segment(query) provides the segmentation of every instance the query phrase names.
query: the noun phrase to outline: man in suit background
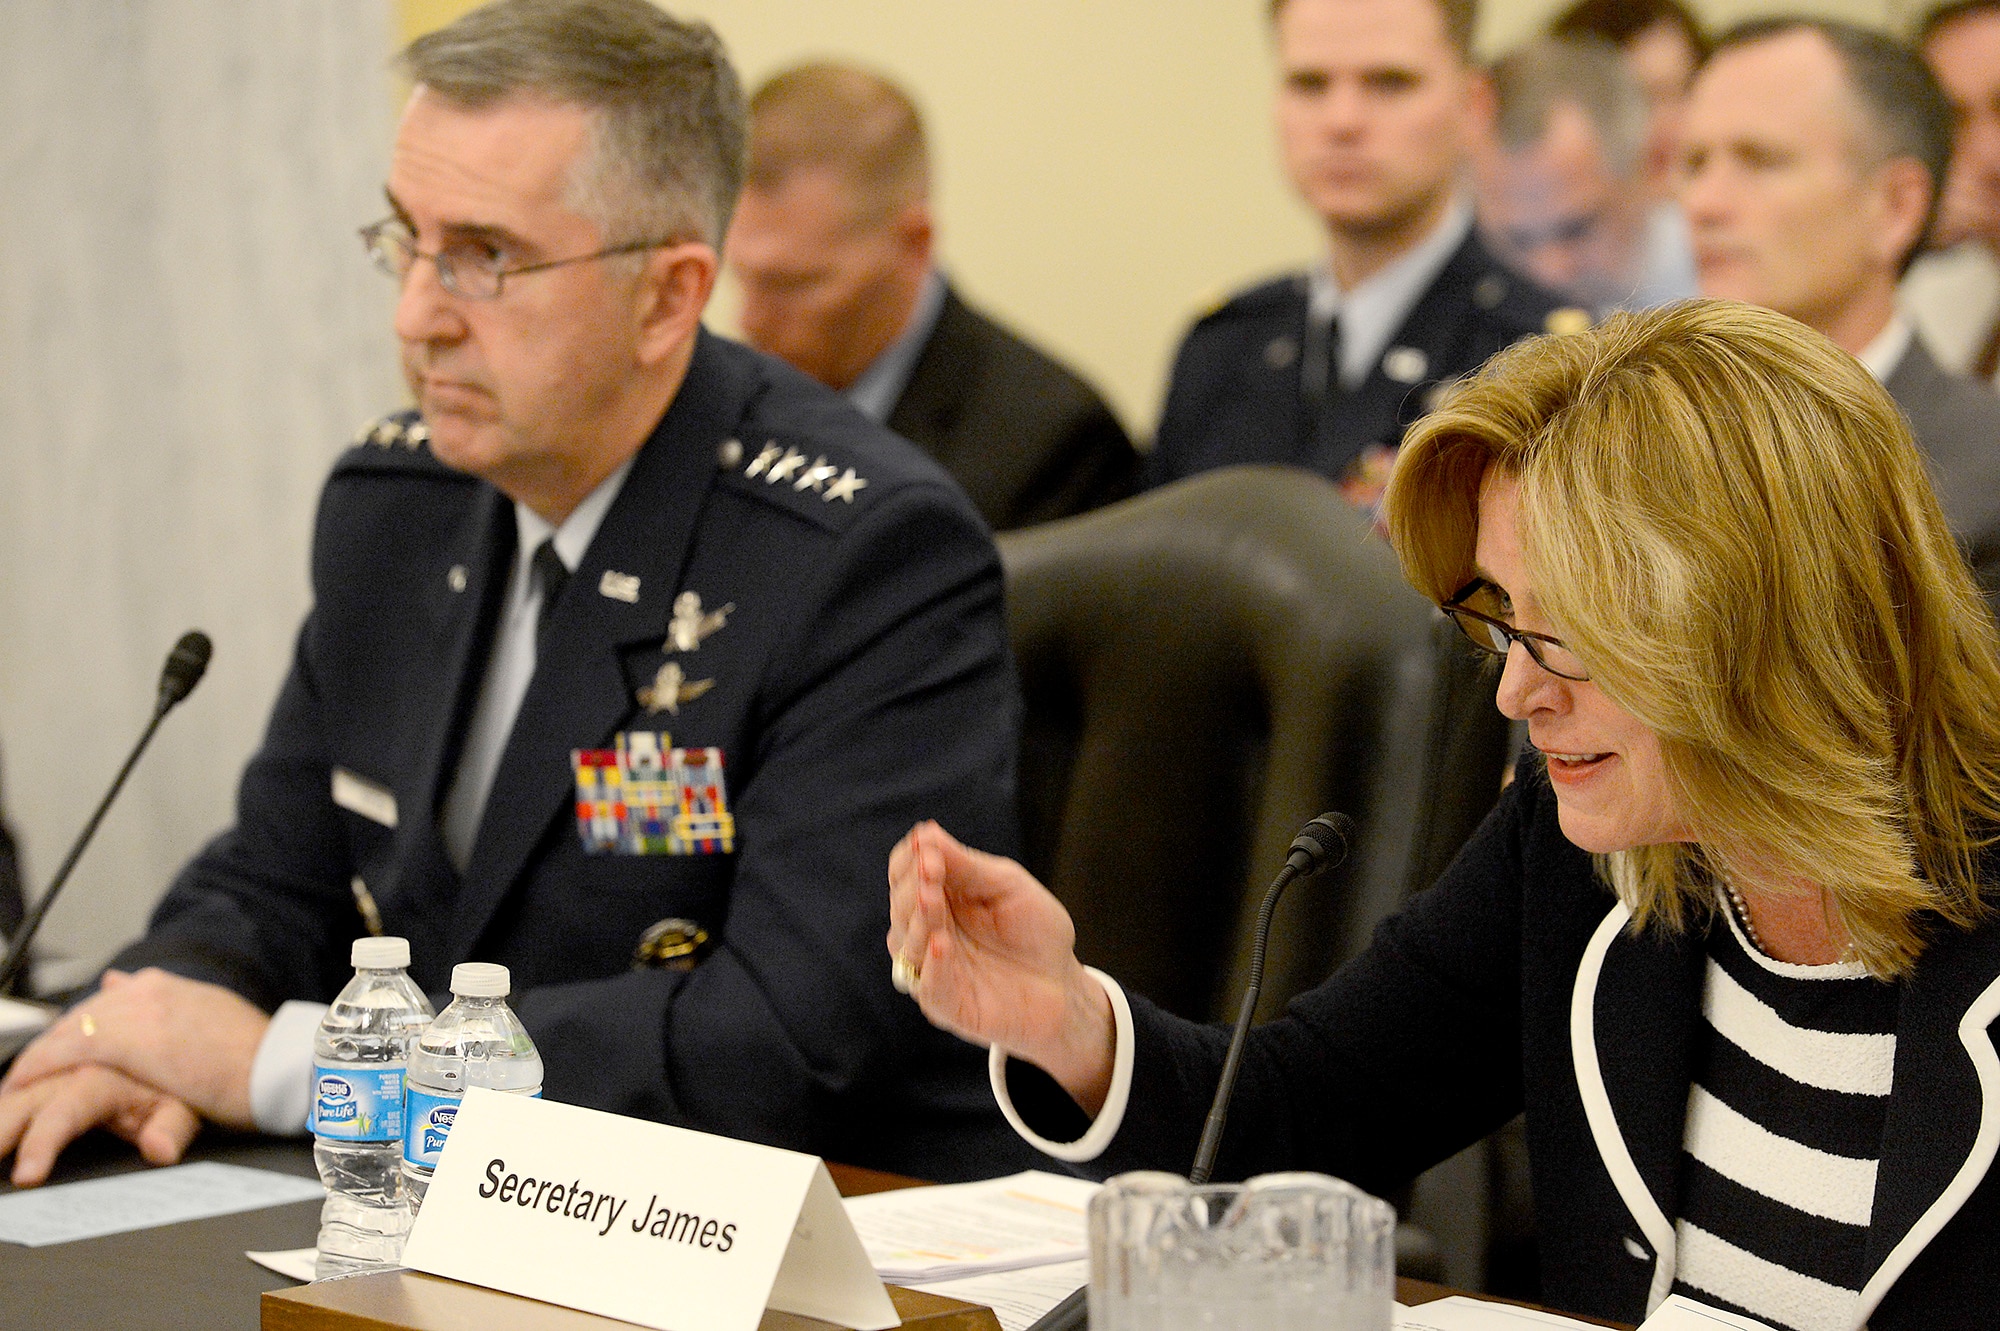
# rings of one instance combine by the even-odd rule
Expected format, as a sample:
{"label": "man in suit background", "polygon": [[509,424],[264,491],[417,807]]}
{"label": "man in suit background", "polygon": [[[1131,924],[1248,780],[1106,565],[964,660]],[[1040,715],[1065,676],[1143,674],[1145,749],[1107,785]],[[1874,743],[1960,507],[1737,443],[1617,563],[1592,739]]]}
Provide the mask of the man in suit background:
{"label": "man in suit background", "polygon": [[188,865],[104,984],[24,1052],[0,1087],[0,1155],[14,1151],[16,1183],[39,1183],[70,1138],[103,1123],[159,1163],[178,1157],[203,1119],[297,1133],[305,1123],[314,1028],[370,915],[412,943],[412,977],[439,997],[455,962],[485,959],[511,967],[516,1008],[541,1050],[549,1097],[939,1178],[1003,1173],[1026,1158],[989,1106],[980,1054],[925,1029],[897,999],[878,949],[887,926],[880,867],[895,839],[920,816],[964,823],[996,848],[1011,844],[1016,695],[1007,653],[997,555],[978,517],[941,469],[802,375],[700,328],[740,170],[744,99],[717,37],[639,0],[500,0],[413,44],[404,59],[413,83],[386,183],[391,216],[363,231],[373,260],[401,284],[394,324],[419,412],[386,417],[335,465],[315,527],[314,603],[263,743],[240,782],[237,822]]}
{"label": "man in suit background", "polygon": [[1940,362],[1992,387],[2000,385],[2000,0],[1952,0],[1930,11],[1916,37],[1925,58],[1951,102],[1956,122],[1952,158],[1930,242],[1935,250],[1914,263],[1901,288],[1902,306]]}
{"label": "man in suit background", "polygon": [[1671,200],[1675,191],[1681,123],[1691,80],[1711,47],[1700,21],[1681,0],[1577,0],[1550,24],[1549,35],[1562,40],[1597,40],[1611,44],[1644,94],[1648,107],[1643,158],[1647,187],[1654,200]]}
{"label": "man in suit background", "polygon": [[1478,136],[1473,175],[1481,237],[1503,262],[1601,317],[1617,310],[1648,308],[1695,295],[1695,277],[1686,226],[1677,204],[1651,198],[1644,157],[1648,119],[1647,97],[1613,46],[1592,38],[1540,38],[1497,60],[1489,72],[1494,104],[1491,131]]}
{"label": "man in suit background", "polygon": [[1686,124],[1683,194],[1703,294],[1764,305],[1813,326],[1866,364],[1901,406],[1933,468],[1941,501],[1991,598],[2000,594],[2000,401],[1967,379],[1944,371],[1896,308],[1896,285],[1927,234],[1951,149],[1951,110],[1936,82],[1916,53],[1877,33],[1831,21],[1769,20],[1744,25],[1723,36],[1693,86]]}
{"label": "man in suit background", "polygon": [[935,266],[928,151],[918,110],[903,90],[869,71],[817,62],[781,72],[752,94],[748,175],[726,251],[742,295],[741,323],[747,340],[842,393],[866,414],[920,445],[953,474],[995,530],[1004,530],[1077,513],[1126,496],[1134,484],[1138,460],[1122,427],[1098,393],[1070,370],[966,303]]}
{"label": "man in suit background", "polygon": [[[1327,229],[1328,258],[1311,272],[1281,277],[1238,294],[1194,325],[1178,351],[1147,473],[1153,485],[1237,463],[1289,463],[1340,481],[1353,502],[1374,505],[1403,432],[1445,386],[1521,336],[1549,328],[1556,301],[1494,261],[1473,233],[1472,207],[1458,187],[1473,126],[1478,75],[1469,58],[1476,13],[1473,0],[1272,0],[1278,80],[1276,115],[1281,151],[1295,190]],[[1588,323],[1577,310],[1554,325]]]}

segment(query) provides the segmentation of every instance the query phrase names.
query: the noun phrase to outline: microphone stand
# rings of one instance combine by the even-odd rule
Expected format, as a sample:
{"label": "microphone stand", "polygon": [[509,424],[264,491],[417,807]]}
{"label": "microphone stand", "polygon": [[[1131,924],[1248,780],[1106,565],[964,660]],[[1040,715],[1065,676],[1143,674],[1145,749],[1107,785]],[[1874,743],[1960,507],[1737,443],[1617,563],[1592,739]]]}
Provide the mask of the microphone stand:
{"label": "microphone stand", "polygon": [[206,667],[210,652],[209,639],[195,631],[183,636],[170,655],[159,688],[158,699],[149,722],[109,788],[68,853],[47,890],[26,915],[19,932],[0,965],[0,997],[8,994],[26,963],[30,943],[105,814],[167,713],[190,692]]}
{"label": "microphone stand", "polygon": [[[1219,1148],[1244,1049],[1261,990],[1270,930],[1277,903],[1285,888],[1300,877],[1307,877],[1344,860],[1353,828],[1352,820],[1332,811],[1312,819],[1290,846],[1287,861],[1265,894],[1257,916],[1249,976],[1216,1091],[1188,1178],[1191,1184],[1201,1187],[1209,1180]],[[1088,1321],[1088,1284],[1068,1295],[1027,1329],[1031,1331],[1080,1331]]]}

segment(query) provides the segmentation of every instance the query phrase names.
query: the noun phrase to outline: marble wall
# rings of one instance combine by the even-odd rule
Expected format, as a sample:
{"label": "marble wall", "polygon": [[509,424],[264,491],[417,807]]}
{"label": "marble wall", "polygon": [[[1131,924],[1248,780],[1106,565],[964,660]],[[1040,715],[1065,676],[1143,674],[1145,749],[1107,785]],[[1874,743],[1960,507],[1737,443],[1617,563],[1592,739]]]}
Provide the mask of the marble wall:
{"label": "marble wall", "polygon": [[314,499],[330,460],[362,420],[399,401],[388,324],[393,289],[366,265],[354,228],[382,214],[380,187],[393,120],[390,7],[379,0],[111,0],[81,6],[0,0],[0,474],[0,746],[6,811],[25,847],[28,883],[43,886],[144,722],[164,655],[184,628],[200,626],[216,641],[210,677],[165,725],[47,923],[50,946],[98,959],[137,932],[175,867],[228,820],[235,777],[258,737],[308,598],[306,557]]}

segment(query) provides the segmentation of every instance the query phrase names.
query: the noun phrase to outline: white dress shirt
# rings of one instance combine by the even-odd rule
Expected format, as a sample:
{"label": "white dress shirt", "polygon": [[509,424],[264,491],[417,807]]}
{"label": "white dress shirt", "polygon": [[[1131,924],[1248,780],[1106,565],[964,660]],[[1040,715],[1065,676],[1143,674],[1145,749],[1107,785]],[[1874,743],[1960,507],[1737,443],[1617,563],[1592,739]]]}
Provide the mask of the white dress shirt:
{"label": "white dress shirt", "polygon": [[[634,463],[629,459],[595,488],[557,528],[520,503],[515,504],[515,554],[478,701],[469,721],[456,773],[440,816],[439,830],[452,863],[462,873],[469,862],[486,800],[522,700],[534,674],[542,595],[531,565],[534,551],[553,534],[555,552],[568,570],[577,568]],[[279,1007],[260,1042],[249,1080],[253,1120],[261,1132],[294,1136],[307,1130],[311,1099],[314,1034],[329,1005],[292,999]]]}
{"label": "white dress shirt", "polygon": [[849,402],[879,424],[886,424],[907,386],[916,363],[934,331],[945,302],[946,284],[935,268],[928,273],[908,322],[895,341],[877,356],[844,393]]}
{"label": "white dress shirt", "polygon": [[1471,232],[1474,213],[1468,200],[1457,198],[1431,234],[1407,252],[1348,291],[1340,290],[1329,263],[1322,263],[1308,274],[1308,319],[1320,328],[1339,320],[1339,377],[1342,388],[1351,390],[1363,384],[1417,304]]}

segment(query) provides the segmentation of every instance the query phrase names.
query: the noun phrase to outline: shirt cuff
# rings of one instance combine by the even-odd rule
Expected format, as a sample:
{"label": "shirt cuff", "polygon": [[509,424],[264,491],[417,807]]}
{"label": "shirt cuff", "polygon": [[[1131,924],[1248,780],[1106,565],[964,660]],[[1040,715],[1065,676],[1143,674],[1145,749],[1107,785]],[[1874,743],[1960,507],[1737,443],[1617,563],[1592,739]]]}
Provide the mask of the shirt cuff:
{"label": "shirt cuff", "polygon": [[329,1005],[294,1000],[283,1003],[272,1017],[254,1058],[249,1089],[253,1121],[259,1130],[272,1135],[297,1136],[308,1131],[313,1077],[313,1046],[317,1028]]}
{"label": "shirt cuff", "polygon": [[1085,1134],[1074,1142],[1060,1143],[1048,1140],[1029,1128],[1013,1103],[1007,1084],[1006,1067],[1010,1055],[997,1044],[989,1048],[989,1079],[997,1101],[1006,1120],[1022,1138],[1047,1155],[1072,1164],[1093,1160],[1108,1146],[1118,1132],[1128,1101],[1133,1075],[1135,1036],[1130,1006],[1121,986],[1108,975],[1090,966],[1085,971],[1102,986],[1113,1008],[1115,1035],[1113,1075],[1105,1103]]}

